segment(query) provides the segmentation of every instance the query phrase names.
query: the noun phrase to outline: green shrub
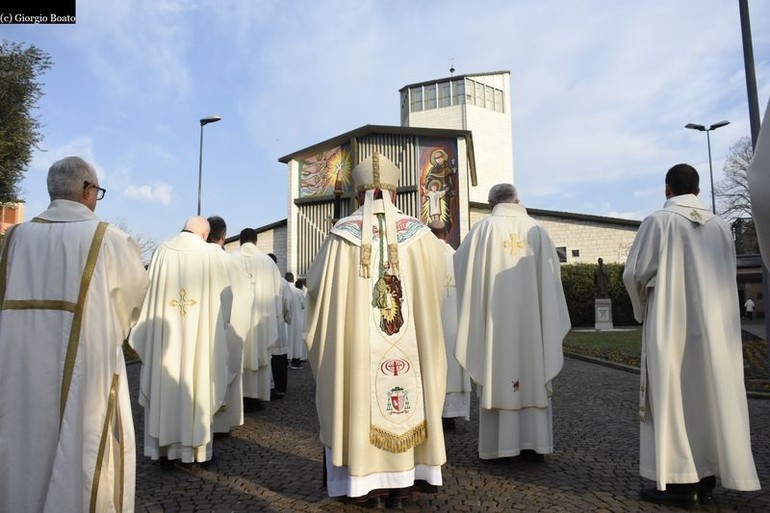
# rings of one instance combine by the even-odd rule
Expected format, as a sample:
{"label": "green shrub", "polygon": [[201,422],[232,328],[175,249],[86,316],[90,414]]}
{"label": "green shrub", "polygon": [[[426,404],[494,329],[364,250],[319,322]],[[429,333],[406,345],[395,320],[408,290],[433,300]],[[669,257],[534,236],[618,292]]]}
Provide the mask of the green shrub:
{"label": "green shrub", "polygon": [[[561,269],[562,281],[571,321],[573,327],[593,327],[595,323],[595,275],[598,265],[592,264],[579,263],[563,265]],[[623,264],[611,263],[604,263],[609,276],[609,295],[612,302],[612,317],[614,326],[629,326],[638,324],[634,319],[631,303],[622,280]]]}

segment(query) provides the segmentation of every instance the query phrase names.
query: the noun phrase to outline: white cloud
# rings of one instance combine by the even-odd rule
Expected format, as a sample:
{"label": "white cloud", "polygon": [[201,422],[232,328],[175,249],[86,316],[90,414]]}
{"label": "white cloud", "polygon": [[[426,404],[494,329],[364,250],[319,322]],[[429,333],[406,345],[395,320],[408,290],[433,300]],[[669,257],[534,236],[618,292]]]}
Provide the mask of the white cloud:
{"label": "white cloud", "polygon": [[158,182],[152,185],[144,185],[138,186],[130,185],[123,190],[123,195],[129,198],[145,202],[156,203],[167,205],[171,204],[172,188],[168,183]]}

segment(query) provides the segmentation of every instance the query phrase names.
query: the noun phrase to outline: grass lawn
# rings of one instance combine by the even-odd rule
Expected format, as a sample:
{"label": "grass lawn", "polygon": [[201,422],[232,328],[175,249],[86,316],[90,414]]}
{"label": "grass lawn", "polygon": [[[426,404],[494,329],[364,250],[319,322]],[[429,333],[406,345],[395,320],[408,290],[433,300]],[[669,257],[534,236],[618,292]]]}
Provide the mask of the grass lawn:
{"label": "grass lawn", "polygon": [[[635,367],[639,367],[641,348],[641,327],[620,328],[616,331],[600,331],[573,329],[565,338],[563,345],[565,352],[570,352],[602,359],[617,363]],[[767,361],[767,343],[744,332],[745,337],[743,342],[744,372],[748,391],[770,392],[770,384]]]}

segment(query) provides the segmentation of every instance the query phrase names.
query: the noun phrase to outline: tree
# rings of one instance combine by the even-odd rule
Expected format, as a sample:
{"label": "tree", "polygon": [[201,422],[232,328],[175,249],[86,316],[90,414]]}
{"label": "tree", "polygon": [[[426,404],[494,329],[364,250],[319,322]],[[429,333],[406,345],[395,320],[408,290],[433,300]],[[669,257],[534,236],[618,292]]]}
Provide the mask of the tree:
{"label": "tree", "polygon": [[753,220],[750,197],[748,187],[747,171],[753,155],[753,149],[751,139],[745,135],[729,148],[726,161],[723,168],[724,178],[715,185],[714,193],[718,201],[718,213],[732,225],[737,254],[757,253],[759,249]]}
{"label": "tree", "polygon": [[39,77],[53,64],[50,55],[32,45],[27,46],[2,40],[0,44],[0,201],[18,201],[19,185],[32,157],[32,151],[42,141],[41,124],[38,118],[33,115],[33,111],[43,94]]}
{"label": "tree", "polygon": [[158,245],[152,237],[147,237],[139,233],[133,231],[129,226],[126,219],[120,218],[113,224],[130,236],[136,242],[139,247],[140,257],[146,268],[150,261],[152,256],[152,254]]}

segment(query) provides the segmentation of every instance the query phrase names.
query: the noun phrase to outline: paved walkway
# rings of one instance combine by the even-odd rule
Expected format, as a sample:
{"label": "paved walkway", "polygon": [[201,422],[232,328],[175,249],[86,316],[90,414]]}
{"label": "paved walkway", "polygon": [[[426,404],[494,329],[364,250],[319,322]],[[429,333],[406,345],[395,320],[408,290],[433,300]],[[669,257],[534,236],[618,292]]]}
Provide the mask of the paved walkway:
{"label": "paved walkway", "polygon": [[[568,358],[555,386],[554,407],[555,452],[541,464],[532,464],[513,459],[482,461],[477,457],[477,401],[473,403],[472,422],[459,421],[457,430],[446,433],[448,463],[443,467],[444,485],[436,496],[421,496],[407,511],[461,512],[560,511],[624,512],[643,511],[682,511],[639,502],[637,493],[644,482],[638,477],[638,422],[635,418],[638,399],[638,374]],[[246,424],[214,442],[214,460],[205,465],[176,465],[165,468],[141,455],[143,411],[135,402],[140,365],[128,366],[138,445],[136,511],[197,511],[310,512],[371,511],[328,498],[321,483],[322,449],[317,437],[318,429],[313,396],[313,379],[309,367],[289,371],[289,391],[284,399],[268,403],[263,410],[246,412]],[[770,512],[770,400],[749,399],[754,455],[764,490],[750,493],[728,492],[718,486],[715,504],[700,510],[719,512]]]}

